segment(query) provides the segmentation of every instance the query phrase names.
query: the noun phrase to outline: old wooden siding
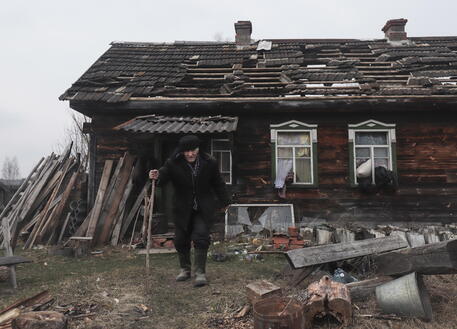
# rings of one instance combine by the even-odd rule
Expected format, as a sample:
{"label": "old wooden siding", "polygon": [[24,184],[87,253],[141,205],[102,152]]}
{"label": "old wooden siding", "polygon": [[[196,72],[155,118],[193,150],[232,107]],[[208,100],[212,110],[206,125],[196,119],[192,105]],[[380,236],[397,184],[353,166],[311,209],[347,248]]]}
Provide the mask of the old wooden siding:
{"label": "old wooden siding", "polygon": [[[378,117],[341,114],[330,116],[287,114],[289,115],[239,115],[240,119],[235,139],[233,159],[233,169],[234,185],[228,188],[236,195],[235,201],[245,203],[295,203],[296,219],[304,217],[308,220],[319,218],[345,222],[352,221],[373,221],[380,222],[403,221],[421,221],[456,222],[457,206],[457,128],[452,117],[443,117],[438,122],[433,115],[423,115],[415,117],[388,114]],[[400,186],[397,192],[381,192],[374,194],[366,194],[349,186],[349,173],[348,164],[349,158],[347,124],[361,122],[370,119],[374,119],[388,123],[396,123],[397,153],[397,162]],[[270,137],[270,123],[284,122],[293,119],[309,123],[318,124],[318,188],[300,188],[288,187],[286,200],[280,199],[273,188]],[[96,159],[96,181],[98,186],[104,161],[108,159],[117,159],[127,150],[138,142],[120,132],[112,131],[112,127],[132,118],[125,116],[96,116],[93,120],[93,130],[97,136]]]}
{"label": "old wooden siding", "polygon": [[[273,117],[246,117],[240,119],[236,145],[238,156],[236,170],[241,183],[235,187],[239,202],[294,202],[297,219],[305,216],[307,220],[321,218],[337,221],[369,221],[384,222],[388,221],[455,222],[457,211],[457,129],[449,120],[434,122],[433,116],[417,118],[422,122],[414,121],[414,118],[399,118],[398,123],[390,117],[374,118],[389,123],[396,123],[397,153],[397,162],[400,188],[395,192],[382,191],[372,194],[363,193],[349,185],[349,157],[347,124],[360,122],[369,119],[348,116],[341,118],[327,118],[315,116],[296,116]],[[280,199],[272,187],[271,170],[270,123],[284,122],[291,119],[318,124],[318,170],[319,184],[318,188],[309,188],[287,187],[287,200]]]}

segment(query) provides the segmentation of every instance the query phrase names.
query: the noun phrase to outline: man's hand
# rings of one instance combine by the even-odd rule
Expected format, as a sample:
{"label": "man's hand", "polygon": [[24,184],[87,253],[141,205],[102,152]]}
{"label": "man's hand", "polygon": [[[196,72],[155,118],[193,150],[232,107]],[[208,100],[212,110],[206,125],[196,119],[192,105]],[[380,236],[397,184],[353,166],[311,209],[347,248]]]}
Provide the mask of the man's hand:
{"label": "man's hand", "polygon": [[149,172],[149,178],[153,180],[157,180],[159,177],[159,171],[155,169],[151,170]]}

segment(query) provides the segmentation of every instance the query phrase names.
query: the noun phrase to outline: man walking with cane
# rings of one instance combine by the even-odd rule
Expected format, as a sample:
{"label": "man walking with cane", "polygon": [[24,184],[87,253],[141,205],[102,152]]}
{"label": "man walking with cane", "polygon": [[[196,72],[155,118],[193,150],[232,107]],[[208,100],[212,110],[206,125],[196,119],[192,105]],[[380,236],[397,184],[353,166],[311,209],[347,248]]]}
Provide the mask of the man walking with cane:
{"label": "man walking with cane", "polygon": [[206,265],[207,253],[210,243],[210,229],[214,221],[215,204],[214,193],[224,207],[228,206],[229,200],[225,185],[220,173],[217,161],[209,155],[199,151],[200,141],[198,137],[193,135],[187,135],[180,139],[176,151],[159,170],[155,169],[149,171],[149,177],[154,180],[158,180],[158,184],[164,186],[169,180],[174,185],[175,193],[174,217],[175,227],[175,237],[174,241],[175,247],[178,252],[179,262],[181,270],[175,281],[184,281],[191,278],[191,261],[190,256],[191,242],[193,242],[194,248],[195,280],[194,286],[198,287],[209,284],[206,277]]}

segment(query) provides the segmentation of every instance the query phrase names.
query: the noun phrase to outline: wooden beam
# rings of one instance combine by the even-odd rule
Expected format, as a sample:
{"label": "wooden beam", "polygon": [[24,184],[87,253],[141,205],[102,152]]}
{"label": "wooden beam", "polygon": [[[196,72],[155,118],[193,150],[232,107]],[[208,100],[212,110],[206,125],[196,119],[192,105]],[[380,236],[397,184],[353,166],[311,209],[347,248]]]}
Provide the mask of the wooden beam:
{"label": "wooden beam", "polygon": [[410,249],[392,252],[376,256],[374,259],[378,273],[385,275],[404,275],[412,272],[416,272],[422,274],[452,274],[457,273],[457,239],[450,240],[426,245]]}
{"label": "wooden beam", "polygon": [[369,255],[375,254],[408,247],[408,243],[400,237],[396,236],[390,236],[388,237],[363,240],[344,243],[332,244],[291,250],[286,253],[286,256],[291,265],[295,268],[301,268],[307,266],[322,264],[342,260]]}

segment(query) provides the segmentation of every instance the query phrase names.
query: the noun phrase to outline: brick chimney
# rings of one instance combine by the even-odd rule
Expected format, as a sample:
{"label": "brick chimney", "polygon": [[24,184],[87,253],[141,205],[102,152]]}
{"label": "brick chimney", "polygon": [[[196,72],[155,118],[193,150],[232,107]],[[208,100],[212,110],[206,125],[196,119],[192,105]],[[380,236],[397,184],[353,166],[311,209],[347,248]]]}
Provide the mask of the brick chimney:
{"label": "brick chimney", "polygon": [[402,18],[400,19],[396,19],[388,20],[382,30],[385,34],[386,39],[389,41],[403,41],[407,40],[407,34],[405,31],[405,26],[407,22],[407,19]]}
{"label": "brick chimney", "polygon": [[234,24],[236,33],[235,40],[236,45],[239,46],[246,46],[250,45],[251,41],[252,25],[250,21],[239,21]]}

